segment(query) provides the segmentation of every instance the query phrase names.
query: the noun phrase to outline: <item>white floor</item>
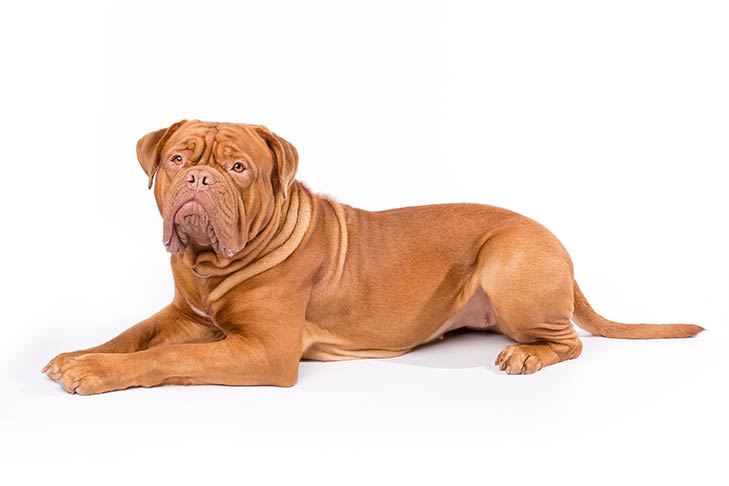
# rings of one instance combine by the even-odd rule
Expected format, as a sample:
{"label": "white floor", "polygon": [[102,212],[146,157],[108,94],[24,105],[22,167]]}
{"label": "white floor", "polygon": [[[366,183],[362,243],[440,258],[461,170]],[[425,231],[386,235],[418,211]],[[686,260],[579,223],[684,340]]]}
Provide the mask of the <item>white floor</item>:
{"label": "white floor", "polygon": [[[497,372],[492,363],[499,350],[509,342],[503,336],[481,333],[458,333],[399,358],[332,363],[302,362],[299,382],[294,388],[201,386],[130,390],[89,397],[68,395],[38,371],[60,349],[72,349],[80,336],[68,336],[59,326],[57,334],[38,337],[19,349],[5,370],[0,460],[4,465],[3,476],[75,484],[144,482],[151,479],[182,483],[228,479],[251,484],[293,482],[297,484],[381,484],[408,483],[484,484],[505,480],[517,485],[533,480],[543,484],[727,484],[725,470],[727,425],[726,368],[719,333],[709,331],[692,340],[624,341],[585,336],[583,354],[579,359],[547,368],[532,376],[508,376]],[[81,338],[92,341],[102,335],[103,328]]]}

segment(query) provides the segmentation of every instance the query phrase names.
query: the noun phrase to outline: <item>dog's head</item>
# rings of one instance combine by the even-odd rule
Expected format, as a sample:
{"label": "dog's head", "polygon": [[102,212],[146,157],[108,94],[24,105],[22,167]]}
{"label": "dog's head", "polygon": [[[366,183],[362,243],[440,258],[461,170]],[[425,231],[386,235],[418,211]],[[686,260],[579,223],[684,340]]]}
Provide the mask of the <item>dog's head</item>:
{"label": "dog's head", "polygon": [[168,251],[175,254],[189,248],[195,250],[213,249],[220,257],[232,258],[268,223],[273,214],[276,204],[285,199],[294,180],[298,162],[297,150],[288,142],[261,126],[238,124],[211,123],[183,120],[169,127],[149,133],[140,139],[137,145],[138,160],[149,177],[149,188],[155,181],[155,198],[164,221],[163,240]]}

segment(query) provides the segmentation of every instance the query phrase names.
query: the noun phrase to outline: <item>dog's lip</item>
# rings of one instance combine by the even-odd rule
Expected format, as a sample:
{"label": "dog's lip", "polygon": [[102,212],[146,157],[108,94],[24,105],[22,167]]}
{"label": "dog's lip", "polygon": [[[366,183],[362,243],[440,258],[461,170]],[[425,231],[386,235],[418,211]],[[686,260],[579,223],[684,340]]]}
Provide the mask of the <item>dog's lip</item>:
{"label": "dog's lip", "polygon": [[[176,220],[182,211],[183,218],[186,213],[201,212],[208,216],[213,232],[217,235],[217,230],[214,218],[210,218],[210,213],[204,204],[193,197],[183,202],[172,212],[170,216],[165,222],[163,243],[168,252],[175,253],[181,251],[183,245],[177,232],[177,224]],[[213,244],[218,253],[227,258],[231,259],[240,252],[243,248],[236,248],[224,247],[217,237]]]}
{"label": "dog's lip", "polygon": [[193,200],[189,200],[180,205],[170,218],[171,222],[171,229],[169,237],[164,242],[168,250],[182,249],[192,242],[203,245],[208,245],[219,250],[220,243],[217,234],[215,226],[206,208],[199,201]]}
{"label": "dog's lip", "polygon": [[176,233],[176,220],[181,211],[191,213],[195,211],[203,212],[205,215],[209,214],[205,206],[193,197],[177,204],[170,213],[169,217],[165,219],[163,243],[168,250],[172,242],[177,236]]}
{"label": "dog's lip", "polygon": [[181,205],[175,212],[172,218],[173,222],[177,223],[178,217],[184,217],[190,214],[203,214],[209,218],[209,213],[205,206],[195,199],[191,199]]}

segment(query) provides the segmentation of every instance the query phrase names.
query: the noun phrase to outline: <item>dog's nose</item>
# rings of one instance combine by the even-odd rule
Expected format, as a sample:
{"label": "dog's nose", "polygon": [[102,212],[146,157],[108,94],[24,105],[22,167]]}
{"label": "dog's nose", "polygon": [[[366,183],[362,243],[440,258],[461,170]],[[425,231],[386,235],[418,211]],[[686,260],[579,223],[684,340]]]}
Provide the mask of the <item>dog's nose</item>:
{"label": "dog's nose", "polygon": [[210,186],[216,183],[215,175],[209,170],[202,168],[193,168],[188,171],[184,178],[190,188],[195,191],[204,191]]}

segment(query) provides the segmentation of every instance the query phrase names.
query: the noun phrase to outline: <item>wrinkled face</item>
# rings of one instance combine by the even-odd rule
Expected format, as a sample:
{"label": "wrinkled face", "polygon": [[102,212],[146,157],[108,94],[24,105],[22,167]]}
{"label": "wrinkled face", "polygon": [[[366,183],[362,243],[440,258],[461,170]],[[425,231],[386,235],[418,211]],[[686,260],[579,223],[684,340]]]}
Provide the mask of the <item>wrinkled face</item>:
{"label": "wrinkled face", "polygon": [[183,121],[168,128],[150,133],[139,141],[137,149],[140,162],[152,181],[156,173],[155,195],[163,220],[163,241],[168,251],[174,254],[189,249],[200,251],[211,249],[224,258],[232,258],[270,221],[276,204],[285,198],[296,171],[296,150],[284,140],[260,126]]}

